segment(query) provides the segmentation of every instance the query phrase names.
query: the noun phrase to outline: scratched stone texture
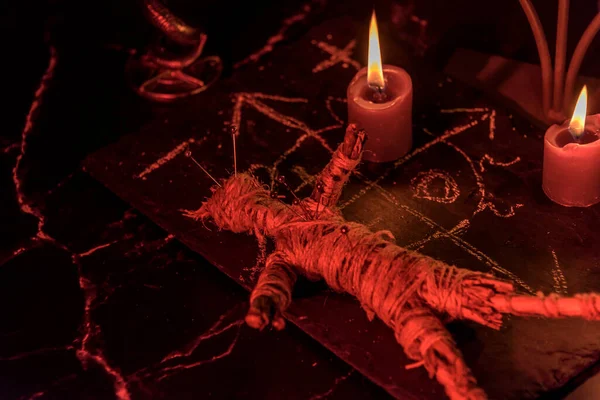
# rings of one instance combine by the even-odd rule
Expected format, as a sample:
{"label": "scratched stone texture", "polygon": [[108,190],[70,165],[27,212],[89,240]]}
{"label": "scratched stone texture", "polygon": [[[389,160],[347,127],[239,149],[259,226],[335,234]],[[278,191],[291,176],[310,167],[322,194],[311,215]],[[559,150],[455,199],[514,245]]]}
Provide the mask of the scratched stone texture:
{"label": "scratched stone texture", "polygon": [[[387,62],[405,67],[413,77],[415,100],[413,152],[394,163],[379,166],[363,162],[339,201],[345,217],[377,229],[391,229],[399,244],[456,265],[514,280],[521,291],[570,294],[600,289],[600,250],[594,244],[599,231],[598,206],[585,209],[567,209],[551,203],[541,192],[542,132],[463,86],[412,62],[400,44],[387,42],[382,51]],[[251,289],[259,269],[259,250],[254,238],[215,230],[182,217],[182,209],[195,209],[210,192],[211,181],[184,153],[189,150],[216,179],[226,178],[234,169],[230,127],[240,130],[237,141],[238,169],[252,171],[290,202],[293,194],[273,182],[276,175],[285,175],[290,188],[300,196],[308,195],[314,174],[319,172],[342,137],[346,115],[345,88],[363,59],[354,54],[366,50],[364,37],[352,20],[344,18],[325,22],[298,41],[258,58],[203,94],[179,104],[138,131],[87,159],[85,169],[126,201],[204,257],[245,288]],[[466,322],[450,322],[450,328],[481,385],[493,399],[519,399],[555,395],[560,388],[598,360],[600,353],[600,324],[574,320],[551,321],[538,319],[507,318],[503,329],[495,331]],[[333,293],[321,285],[301,284],[287,315],[288,319],[397,398],[440,399],[443,390],[420,369],[404,370],[409,361],[396,344],[391,331],[377,321],[369,322],[357,302],[348,296]]]}

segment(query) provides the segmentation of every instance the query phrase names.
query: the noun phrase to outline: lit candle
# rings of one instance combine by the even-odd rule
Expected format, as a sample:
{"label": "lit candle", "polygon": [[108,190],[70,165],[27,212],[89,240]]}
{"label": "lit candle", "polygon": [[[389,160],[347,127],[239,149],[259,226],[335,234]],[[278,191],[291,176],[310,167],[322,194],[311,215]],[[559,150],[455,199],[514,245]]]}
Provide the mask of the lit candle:
{"label": "lit candle", "polygon": [[370,25],[369,40],[368,66],[360,70],[351,81],[347,90],[348,110],[349,122],[355,124],[366,131],[368,138],[362,160],[380,162],[392,161],[404,155],[412,148],[412,82],[410,77],[404,69],[389,65],[382,65],[375,12],[373,12]]}
{"label": "lit candle", "polygon": [[552,125],[545,134],[544,147],[543,176],[543,189],[547,196],[556,203],[566,206],[586,207],[598,203],[600,199],[600,143],[598,135],[600,134],[600,114],[586,117],[587,103],[587,90],[585,85],[576,104],[572,119],[560,125]]}

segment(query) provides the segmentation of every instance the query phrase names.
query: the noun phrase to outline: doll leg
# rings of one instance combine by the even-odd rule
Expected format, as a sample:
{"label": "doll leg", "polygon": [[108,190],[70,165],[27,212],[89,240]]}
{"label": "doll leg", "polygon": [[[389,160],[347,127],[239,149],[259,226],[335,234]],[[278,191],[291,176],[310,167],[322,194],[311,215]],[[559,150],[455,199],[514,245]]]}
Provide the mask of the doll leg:
{"label": "doll leg", "polygon": [[291,303],[292,295],[292,290],[297,278],[292,266],[290,266],[281,253],[275,252],[268,257],[266,261],[265,266],[259,277],[256,285],[251,294],[250,301],[250,308],[246,316],[246,322],[250,327],[261,330],[270,323],[275,329],[279,330],[283,329],[285,325],[285,321],[282,314]]}
{"label": "doll leg", "polygon": [[437,381],[444,386],[446,393],[451,400],[482,400],[487,399],[485,392],[477,386],[476,380],[467,366],[460,352],[450,334],[439,319],[427,308],[422,305],[413,303],[403,310],[396,319],[395,324],[396,338],[403,347],[407,355],[412,359],[422,363],[432,377],[436,377]]}

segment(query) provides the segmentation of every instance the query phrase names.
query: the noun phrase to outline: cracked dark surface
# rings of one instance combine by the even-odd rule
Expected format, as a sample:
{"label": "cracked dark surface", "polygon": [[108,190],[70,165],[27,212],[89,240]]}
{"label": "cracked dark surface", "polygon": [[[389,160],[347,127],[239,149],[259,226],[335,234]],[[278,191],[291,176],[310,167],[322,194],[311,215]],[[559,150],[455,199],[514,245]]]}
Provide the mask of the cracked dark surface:
{"label": "cracked dark surface", "polygon": [[[140,124],[149,112],[157,116],[162,110],[137,99],[124,84],[122,76],[125,54],[107,47],[113,44],[108,38],[96,44],[92,30],[89,47],[79,46],[78,39],[64,40],[65,29],[80,26],[81,22],[58,23],[52,35],[43,29],[49,17],[70,19],[72,10],[41,10],[40,14],[28,15],[25,3],[5,15],[6,21],[14,17],[15,26],[3,25],[7,35],[24,34],[12,54],[23,62],[10,68],[19,81],[18,91],[8,93],[11,99],[0,141],[0,238],[0,298],[3,304],[0,328],[0,391],[2,399],[65,398],[113,399],[176,398],[347,398],[354,394],[364,398],[380,398],[384,392],[293,326],[283,334],[257,333],[241,324],[247,301],[245,292],[220,272],[80,170],[79,163],[86,155]],[[56,46],[56,66],[49,72],[50,46]],[[39,93],[40,77],[51,72],[47,83]],[[13,170],[19,157],[21,161],[14,175]],[[283,359],[290,369],[280,368]],[[27,117],[32,125],[25,130]]]}
{"label": "cracked dark surface", "polygon": [[[349,374],[351,369],[294,328],[281,335],[268,332],[259,334],[240,324],[246,305],[246,293],[203,260],[84,174],[77,173],[65,185],[46,199],[46,231],[61,245],[41,240],[3,264],[0,274],[2,304],[9,305],[3,313],[0,365],[0,390],[5,398],[34,398],[38,392],[49,398],[196,398],[211,395],[216,398],[256,397],[261,398],[309,398],[328,391],[339,377]],[[357,374],[351,374],[340,387],[339,396],[357,391],[367,398],[375,398],[381,391]],[[284,357],[291,370],[280,369],[279,358]],[[301,381],[294,379],[296,372],[306,378]],[[79,267],[72,260],[72,254],[77,254]],[[126,389],[119,384],[120,380],[127,383]],[[174,358],[160,363],[171,354]]]}
{"label": "cracked dark surface", "polygon": [[[84,157],[153,119],[169,114],[169,107],[151,105],[136,98],[125,85],[122,68],[127,54],[119,50],[143,43],[149,31],[137,17],[132,4],[121,9],[115,1],[101,8],[94,19],[79,18],[80,6],[58,0],[29,13],[27,3],[8,8],[2,19],[3,32],[8,38],[19,37],[7,50],[18,63],[11,63],[9,76],[18,77],[19,89],[6,93],[11,101],[0,137],[0,298],[2,306],[0,329],[0,392],[2,399],[65,398],[113,399],[233,398],[306,399],[385,398],[389,395],[291,324],[282,332],[255,332],[240,323],[246,310],[247,293],[226,276],[82,171],[78,165]],[[275,8],[252,23],[266,27],[236,46],[228,45],[238,37],[202,21],[222,36],[207,49],[220,54],[230,65],[258,49],[280,24],[266,24],[263,19],[281,20],[300,6],[296,3]],[[50,45],[56,49],[56,65],[46,90],[35,96],[50,60]],[[23,137],[26,117],[37,99],[40,103],[31,115],[32,127]],[[99,17],[111,18],[121,29],[109,30]],[[290,37],[299,37],[308,27],[301,24],[290,31]],[[555,381],[568,381],[558,366],[552,369]],[[460,326],[456,328],[465,342],[474,333]],[[415,49],[422,47],[423,38],[412,32],[408,39],[418,39]],[[349,7],[357,13],[368,6]],[[319,13],[305,25],[322,18]],[[20,168],[12,172],[20,156]],[[569,355],[556,353],[558,360]],[[581,360],[587,366],[595,360]]]}

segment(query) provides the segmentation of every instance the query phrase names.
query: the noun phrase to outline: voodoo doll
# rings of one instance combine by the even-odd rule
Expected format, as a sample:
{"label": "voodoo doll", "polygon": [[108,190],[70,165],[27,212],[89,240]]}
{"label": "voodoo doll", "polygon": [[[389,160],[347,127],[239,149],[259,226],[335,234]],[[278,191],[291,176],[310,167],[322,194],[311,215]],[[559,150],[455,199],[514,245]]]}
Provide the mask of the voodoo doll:
{"label": "voodoo doll", "polygon": [[247,325],[261,330],[269,324],[279,330],[285,325],[283,316],[292,299],[292,289],[299,274],[313,280],[323,280],[334,290],[355,296],[371,320],[376,316],[394,330],[395,337],[408,356],[424,366],[432,377],[436,378],[451,399],[487,399],[486,394],[477,384],[454,341],[439,316],[470,320],[498,330],[502,323],[502,314],[556,318],[576,316],[591,320],[600,319],[600,294],[591,293],[567,297],[517,294],[513,284],[488,274],[458,268],[395,245],[393,235],[387,231],[371,232],[365,225],[347,221],[335,207],[345,184],[361,159],[366,134],[350,124],[343,141],[319,176],[311,196],[288,205],[275,196],[253,176],[247,173],[237,173],[213,188],[213,195],[196,211],[185,211],[186,216],[205,222],[210,219],[221,229],[238,233],[249,232],[261,240],[272,239],[276,249],[268,256],[250,297],[250,307],[246,317]]}

